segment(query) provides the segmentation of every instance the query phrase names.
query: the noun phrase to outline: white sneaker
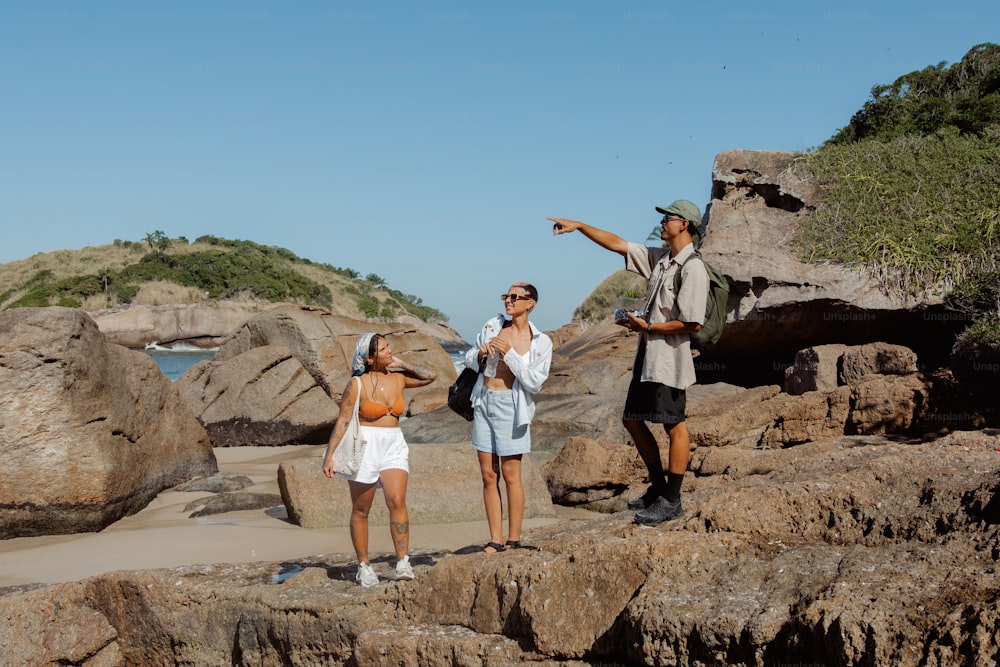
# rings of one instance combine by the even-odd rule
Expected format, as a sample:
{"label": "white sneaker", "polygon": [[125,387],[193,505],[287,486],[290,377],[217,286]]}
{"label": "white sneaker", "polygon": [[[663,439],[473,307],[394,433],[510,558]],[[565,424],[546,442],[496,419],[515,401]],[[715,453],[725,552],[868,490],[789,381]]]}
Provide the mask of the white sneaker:
{"label": "white sneaker", "polygon": [[397,561],[395,572],[395,580],[411,580],[415,579],[415,575],[409,561],[409,556],[405,556]]}
{"label": "white sneaker", "polygon": [[378,577],[369,563],[359,563],[356,579],[361,586],[367,588],[375,585],[379,583]]}

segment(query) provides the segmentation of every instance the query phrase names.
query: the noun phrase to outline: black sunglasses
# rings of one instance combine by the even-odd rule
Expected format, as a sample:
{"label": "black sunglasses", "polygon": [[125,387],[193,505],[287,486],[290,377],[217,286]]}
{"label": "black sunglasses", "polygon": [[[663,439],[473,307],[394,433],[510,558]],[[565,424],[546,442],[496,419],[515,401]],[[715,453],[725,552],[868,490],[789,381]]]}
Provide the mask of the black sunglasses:
{"label": "black sunglasses", "polygon": [[523,300],[532,299],[531,295],[506,294],[502,294],[501,297],[502,301],[505,301],[509,299],[512,303],[516,303],[519,300]]}

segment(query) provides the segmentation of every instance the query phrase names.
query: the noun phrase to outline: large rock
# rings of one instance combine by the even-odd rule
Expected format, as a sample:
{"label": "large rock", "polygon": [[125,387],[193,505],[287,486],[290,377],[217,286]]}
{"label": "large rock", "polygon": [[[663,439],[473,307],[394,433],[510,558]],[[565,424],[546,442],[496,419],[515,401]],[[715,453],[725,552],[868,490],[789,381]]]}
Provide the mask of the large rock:
{"label": "large rock", "polygon": [[[141,572],[118,572],[37,590],[9,591],[0,597],[0,647],[9,664],[149,665],[320,664],[411,665],[620,664],[755,667],[774,664],[901,665],[969,666],[994,664],[1000,648],[1000,571],[997,567],[1000,517],[996,480],[1000,474],[1000,434],[958,433],[927,444],[902,443],[876,436],[838,438],[787,449],[710,448],[700,465],[698,483],[684,493],[685,517],[656,527],[637,526],[628,512],[541,526],[527,535],[536,550],[515,550],[496,556],[427,551],[412,554],[417,580],[361,589],[353,580],[354,554],[325,554],[276,563],[200,566]],[[372,561],[381,575],[392,570],[390,556]]]}
{"label": "large rock", "polygon": [[802,220],[822,204],[822,189],[798,176],[792,166],[795,153],[735,150],[718,154],[713,165],[712,199],[703,226],[702,255],[728,277],[732,286],[728,308],[728,323],[720,342],[707,353],[712,357],[749,365],[755,359],[789,358],[799,349],[830,343],[860,344],[879,340],[911,347],[929,364],[946,365],[955,334],[962,324],[942,306],[943,291],[932,289],[916,296],[890,293],[865,272],[832,263],[803,263],[793,242]]}
{"label": "large rock", "polygon": [[313,444],[326,441],[338,414],[339,406],[305,369],[289,349],[281,345],[266,345],[251,349],[226,361],[203,361],[187,370],[176,382],[179,391],[200,422],[206,429],[214,447],[247,446],[276,446],[292,444]]}
{"label": "large rock", "polygon": [[579,437],[568,440],[557,455],[543,465],[542,472],[551,496],[556,503],[566,505],[587,505],[620,495],[631,486],[641,483],[646,476],[646,469],[635,447],[617,443],[607,443]]}
{"label": "large rock", "polygon": [[[482,502],[474,502],[482,497],[482,481],[475,451],[469,442],[446,444],[409,444],[410,473],[407,489],[407,507],[411,524],[446,524],[486,520]],[[323,528],[349,525],[351,505],[348,483],[339,476],[329,480],[322,472],[323,447],[318,448],[314,457],[285,461],[279,464],[278,474],[279,487],[290,521],[307,528]],[[554,508],[545,484],[530,455],[522,457],[522,476],[525,492],[525,518],[554,518]],[[388,525],[388,512],[380,493],[374,502],[369,518],[372,525]]]}
{"label": "large rock", "polygon": [[0,312],[0,450],[5,454],[0,479],[0,538],[95,531],[140,510],[162,490],[218,470],[208,437],[174,387],[149,356],[108,342],[91,318],[77,310],[62,308],[25,308]]}

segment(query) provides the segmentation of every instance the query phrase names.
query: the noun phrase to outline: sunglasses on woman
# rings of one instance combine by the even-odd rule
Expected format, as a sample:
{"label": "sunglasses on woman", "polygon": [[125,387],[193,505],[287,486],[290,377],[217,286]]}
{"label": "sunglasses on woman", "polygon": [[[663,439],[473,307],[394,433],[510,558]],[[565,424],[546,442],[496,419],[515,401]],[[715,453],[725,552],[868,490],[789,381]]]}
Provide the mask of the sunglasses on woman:
{"label": "sunglasses on woman", "polygon": [[502,301],[505,301],[509,299],[512,303],[516,303],[519,300],[528,300],[533,298],[529,295],[507,294],[502,294],[501,297]]}

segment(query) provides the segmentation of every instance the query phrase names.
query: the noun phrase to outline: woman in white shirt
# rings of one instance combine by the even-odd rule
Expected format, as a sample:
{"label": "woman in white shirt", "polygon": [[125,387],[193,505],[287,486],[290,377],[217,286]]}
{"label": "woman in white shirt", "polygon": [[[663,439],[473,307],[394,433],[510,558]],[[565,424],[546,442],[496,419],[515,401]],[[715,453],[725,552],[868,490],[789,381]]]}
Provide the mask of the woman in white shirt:
{"label": "woman in white shirt", "polygon": [[[474,412],[472,442],[477,452],[483,483],[483,495],[491,539],[482,549],[489,554],[520,546],[525,499],[521,473],[521,458],[531,449],[530,426],[535,411],[534,396],[547,378],[551,362],[552,341],[529,321],[529,314],[537,304],[538,292],[532,284],[518,282],[502,295],[505,312],[487,321],[465,359],[466,367],[482,371],[472,393]],[[504,543],[502,535],[502,501],[499,484],[501,476],[505,482],[508,502],[508,539]]]}

